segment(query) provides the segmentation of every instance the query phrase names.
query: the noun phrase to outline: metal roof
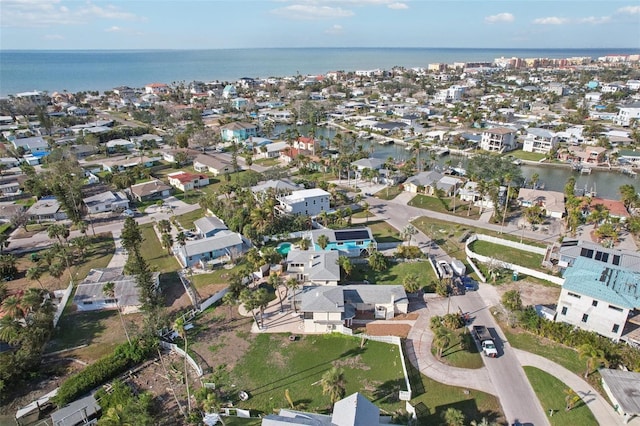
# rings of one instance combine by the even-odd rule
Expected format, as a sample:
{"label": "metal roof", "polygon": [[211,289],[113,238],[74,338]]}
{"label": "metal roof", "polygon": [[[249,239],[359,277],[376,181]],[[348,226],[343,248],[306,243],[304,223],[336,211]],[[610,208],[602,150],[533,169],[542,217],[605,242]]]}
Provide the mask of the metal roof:
{"label": "metal roof", "polygon": [[640,415],[640,373],[620,370],[608,369],[600,369],[599,371],[603,380],[607,386],[625,414],[634,415]]}

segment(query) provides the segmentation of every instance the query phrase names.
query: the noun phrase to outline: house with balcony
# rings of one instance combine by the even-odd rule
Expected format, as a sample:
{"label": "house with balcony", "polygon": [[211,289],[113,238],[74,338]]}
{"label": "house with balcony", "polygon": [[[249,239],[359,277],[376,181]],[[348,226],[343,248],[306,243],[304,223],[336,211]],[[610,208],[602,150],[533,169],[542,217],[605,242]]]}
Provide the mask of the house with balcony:
{"label": "house with balcony", "polygon": [[568,323],[581,329],[594,332],[617,341],[621,340],[629,316],[640,308],[640,272],[631,270],[584,257],[578,257],[571,266],[566,269],[563,276],[564,281],[558,303],[556,321]]}
{"label": "house with balcony", "polygon": [[320,286],[337,286],[341,278],[340,273],[340,267],[338,263],[339,252],[334,251],[320,252],[309,250],[306,251],[293,249],[287,253],[286,264],[287,274],[291,277],[295,278],[298,282],[309,285]]}
{"label": "house with balcony", "polygon": [[315,216],[324,211],[327,212],[330,210],[330,193],[319,188],[308,189],[293,191],[290,194],[277,197],[279,204],[276,208],[281,212],[285,214],[301,214],[309,216]]}
{"label": "house with balcony", "polygon": [[558,137],[552,132],[546,129],[538,128],[528,128],[523,143],[523,151],[544,154],[550,153],[558,144]]}
{"label": "house with balcony", "polygon": [[117,192],[107,191],[82,199],[89,213],[98,213],[116,211],[121,211],[129,208],[129,200],[123,192]]}
{"label": "house with balcony", "polygon": [[175,249],[175,253],[182,266],[186,268],[198,266],[203,269],[210,269],[211,266],[224,264],[233,261],[243,254],[250,245],[245,242],[240,234],[226,230],[221,230],[210,237],[185,242],[187,243],[183,246],[179,246]]}
{"label": "house with balcony", "polygon": [[[357,257],[371,253],[377,249],[377,243],[370,228],[365,227],[353,228],[335,230],[327,228],[314,230],[309,233],[314,251],[336,251],[341,255],[349,257]],[[322,235],[326,236],[327,245],[323,249],[318,242]]]}
{"label": "house with balcony", "polygon": [[170,90],[169,86],[163,83],[152,83],[145,85],[145,94],[163,95],[167,94],[171,91]]}
{"label": "house with balcony", "polygon": [[595,146],[569,146],[565,149],[558,151],[558,158],[563,161],[579,164],[596,165],[604,161],[606,149],[607,148]]}
{"label": "house with balcony", "polygon": [[172,173],[168,175],[168,181],[170,185],[184,192],[192,190],[209,185],[209,176],[202,174],[194,174],[182,171],[180,172]]}
{"label": "house with balcony", "polygon": [[226,142],[235,142],[237,143],[242,142],[251,137],[258,136],[258,126],[254,124],[250,123],[242,122],[233,122],[223,126],[220,128],[222,140]]}
{"label": "house with balcony", "polygon": [[640,102],[624,105],[619,108],[618,113],[613,122],[617,125],[627,127],[631,125],[632,120],[640,120]]}
{"label": "house with balcony", "polygon": [[359,284],[342,286],[305,286],[295,297],[293,301],[302,313],[303,321],[303,329],[305,333],[329,333],[340,330],[344,327],[351,327],[354,319],[360,314],[364,314],[369,319],[372,314],[374,319],[391,319],[400,314],[408,313],[408,298],[402,285],[381,286],[364,284]]}
{"label": "house with balcony", "polygon": [[481,136],[480,144],[480,148],[486,151],[493,152],[499,152],[501,153],[511,151],[517,148],[516,136],[516,132],[514,129],[503,127],[497,127],[484,130]]}

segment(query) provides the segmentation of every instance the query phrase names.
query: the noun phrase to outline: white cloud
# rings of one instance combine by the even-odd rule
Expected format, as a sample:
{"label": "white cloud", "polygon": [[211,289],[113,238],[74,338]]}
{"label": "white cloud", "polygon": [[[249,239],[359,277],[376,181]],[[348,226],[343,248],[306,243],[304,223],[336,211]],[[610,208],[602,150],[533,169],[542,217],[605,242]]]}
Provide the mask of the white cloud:
{"label": "white cloud", "polygon": [[407,4],[403,3],[395,2],[397,3],[392,3],[387,6],[388,8],[396,10],[401,10],[408,9],[409,7]]}
{"label": "white cloud", "polygon": [[611,17],[607,16],[597,17],[592,16],[590,17],[582,18],[578,19],[577,23],[596,24],[603,24],[611,22]]}
{"label": "white cloud", "polygon": [[538,18],[533,20],[533,23],[539,25],[561,25],[569,23],[569,19],[565,18],[552,16],[553,17]]}
{"label": "white cloud", "polygon": [[51,0],[47,1],[37,0],[0,0],[2,4],[2,14],[0,14],[0,26],[5,27],[49,27],[59,25],[73,25],[86,24],[98,19],[126,20],[131,21],[144,19],[132,13],[125,11],[114,5],[100,6],[95,5],[90,2],[84,3],[73,3],[69,6],[62,5],[60,0]]}
{"label": "white cloud", "polygon": [[106,29],[105,32],[122,32],[123,30],[124,29],[118,26],[113,26],[111,27]]}
{"label": "white cloud", "polygon": [[326,30],[325,31],[326,34],[334,35],[338,35],[343,33],[343,27],[340,25],[336,24]]}
{"label": "white cloud", "polygon": [[65,37],[61,35],[57,34],[47,34],[49,35],[45,35],[41,38],[44,40],[50,41],[63,40],[65,39]]}
{"label": "white cloud", "polygon": [[636,15],[640,14],[640,6],[628,6],[617,9],[616,13],[621,14]]}
{"label": "white cloud", "polygon": [[308,4],[294,4],[281,8],[272,10],[272,13],[291,19],[302,20],[330,19],[350,17],[354,15],[353,11],[345,9],[339,7],[319,6]]}
{"label": "white cloud", "polygon": [[498,13],[498,14],[485,17],[485,22],[490,23],[508,22],[512,22],[516,19],[515,18],[513,14],[506,12],[502,12],[504,13]]}

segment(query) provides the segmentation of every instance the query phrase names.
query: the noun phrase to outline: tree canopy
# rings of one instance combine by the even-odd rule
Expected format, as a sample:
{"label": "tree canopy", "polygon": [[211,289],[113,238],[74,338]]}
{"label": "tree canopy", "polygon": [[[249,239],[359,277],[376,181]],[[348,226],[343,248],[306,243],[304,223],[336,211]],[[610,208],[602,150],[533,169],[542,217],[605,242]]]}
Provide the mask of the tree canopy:
{"label": "tree canopy", "polygon": [[480,154],[470,159],[466,169],[469,176],[475,176],[479,179],[484,181],[491,182],[496,180],[506,185],[509,182],[503,182],[505,176],[510,176],[512,183],[518,186],[523,183],[523,179],[521,169],[508,158],[495,156],[490,154]]}

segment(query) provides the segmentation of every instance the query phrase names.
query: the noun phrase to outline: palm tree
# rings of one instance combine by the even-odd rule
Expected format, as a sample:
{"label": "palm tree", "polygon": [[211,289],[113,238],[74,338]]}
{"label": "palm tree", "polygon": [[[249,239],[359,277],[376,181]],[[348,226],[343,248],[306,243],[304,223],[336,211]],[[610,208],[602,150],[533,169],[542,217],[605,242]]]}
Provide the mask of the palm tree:
{"label": "palm tree", "polygon": [[368,224],[368,220],[371,213],[369,203],[365,201],[364,203],[363,201],[362,208],[363,212],[365,213],[366,221],[365,223]]}
{"label": "palm tree", "polygon": [[176,239],[177,243],[181,246],[185,246],[186,244],[187,238],[184,232],[182,231],[181,231],[176,235]]}
{"label": "palm tree", "polygon": [[43,271],[38,266],[34,266],[27,269],[26,276],[26,278],[30,280],[37,281],[40,286],[44,291],[45,289],[40,279],[42,277]]}
{"label": "palm tree", "polygon": [[351,273],[353,270],[353,264],[350,259],[346,256],[339,256],[338,261],[339,266],[342,268],[345,273],[345,276],[348,277]]}
{"label": "palm tree", "polygon": [[278,296],[278,298],[280,306],[280,312],[284,312],[283,305],[283,298],[280,291],[279,292],[280,280],[278,274],[274,273],[273,273],[269,275],[268,281],[267,281],[270,286],[273,287],[275,292]]}
{"label": "palm tree", "polygon": [[185,354],[184,359],[184,368],[185,380],[187,395],[187,399],[188,411],[190,414],[191,408],[191,404],[189,384],[188,370],[187,366],[188,342],[186,326],[185,320],[183,315],[175,320],[174,324],[174,328],[184,341],[184,350]]}
{"label": "palm tree", "polygon": [[2,307],[7,317],[14,319],[19,319],[24,317],[24,312],[22,304],[20,299],[16,296],[8,296],[2,303]]}
{"label": "palm tree", "polygon": [[332,404],[334,404],[344,396],[345,392],[345,382],[343,372],[342,370],[335,367],[334,366],[322,375],[321,381],[322,391],[324,395],[328,395]]}
{"label": "palm tree", "polygon": [[285,285],[288,289],[293,291],[292,301],[292,305],[294,308],[294,312],[297,313],[297,307],[295,299],[296,297],[296,291],[299,285],[298,281],[294,278],[292,277],[285,281]]}
{"label": "palm tree", "polygon": [[444,327],[440,326],[435,330],[434,343],[438,351],[437,354],[438,358],[441,358],[444,350],[450,343],[451,338],[448,330]]}
{"label": "palm tree", "polygon": [[318,246],[323,250],[327,247],[329,243],[329,238],[325,235],[323,234],[318,237],[317,242]]}
{"label": "palm tree", "polygon": [[417,235],[418,231],[412,224],[407,224],[401,231],[404,238],[408,240],[409,246],[411,246],[411,242],[413,235]]}
{"label": "palm tree", "polygon": [[565,401],[566,405],[565,407],[565,411],[569,411],[573,409],[577,403],[581,400],[580,396],[572,389],[568,388],[563,391],[565,395]]}
{"label": "palm tree", "polygon": [[229,291],[224,295],[222,299],[222,303],[227,306],[228,306],[229,310],[229,316],[233,318],[233,307],[237,305],[238,301],[237,299],[233,293]]}
{"label": "palm tree", "polygon": [[102,289],[103,293],[106,297],[115,301],[117,311],[126,337],[130,346],[132,344],[120,309],[115,293],[115,282],[108,282],[104,284]]}
{"label": "palm tree", "polygon": [[539,175],[538,173],[534,173],[531,177],[530,179],[532,186],[533,189],[536,189],[538,181],[539,181]]}
{"label": "palm tree", "polygon": [[505,200],[504,210],[502,218],[502,225],[501,223],[502,228],[504,228],[504,224],[507,213],[510,192],[511,188],[511,184],[513,179],[512,175],[510,173],[506,173],[504,176],[504,180],[507,184],[507,188]]}
{"label": "palm tree", "polygon": [[163,233],[162,236],[162,244],[167,250],[168,254],[171,254],[171,249],[174,241],[170,233]]}
{"label": "palm tree", "polygon": [[464,424],[465,418],[464,414],[460,410],[450,407],[444,412],[443,416],[445,421],[448,426],[463,426]]}
{"label": "palm tree", "polygon": [[585,379],[587,379],[592,370],[594,365],[598,364],[606,363],[605,355],[603,350],[589,343],[585,343],[578,348],[579,356],[580,359],[586,359],[586,370],[584,376]]}
{"label": "palm tree", "polygon": [[23,328],[21,324],[18,320],[12,318],[8,315],[3,316],[5,317],[0,318],[0,340],[7,342],[8,344],[12,344],[18,340],[20,336],[20,332]]}

